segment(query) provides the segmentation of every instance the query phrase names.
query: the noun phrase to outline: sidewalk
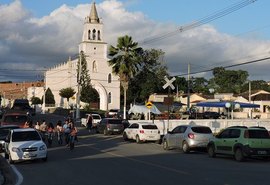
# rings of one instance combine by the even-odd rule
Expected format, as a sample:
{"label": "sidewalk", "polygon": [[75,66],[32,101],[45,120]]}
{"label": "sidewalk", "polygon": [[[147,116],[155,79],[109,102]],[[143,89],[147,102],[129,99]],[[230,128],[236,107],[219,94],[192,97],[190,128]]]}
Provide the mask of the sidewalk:
{"label": "sidewalk", "polygon": [[17,178],[11,167],[6,160],[1,154],[0,156],[0,185],[12,185],[16,184]]}

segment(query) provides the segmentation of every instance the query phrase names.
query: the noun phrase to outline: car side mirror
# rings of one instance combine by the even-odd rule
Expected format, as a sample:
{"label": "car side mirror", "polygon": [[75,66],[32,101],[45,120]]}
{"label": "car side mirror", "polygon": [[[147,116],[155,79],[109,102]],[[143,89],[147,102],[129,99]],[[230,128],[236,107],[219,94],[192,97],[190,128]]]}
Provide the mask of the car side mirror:
{"label": "car side mirror", "polygon": [[168,134],[173,134],[173,132],[172,131],[168,131]]}

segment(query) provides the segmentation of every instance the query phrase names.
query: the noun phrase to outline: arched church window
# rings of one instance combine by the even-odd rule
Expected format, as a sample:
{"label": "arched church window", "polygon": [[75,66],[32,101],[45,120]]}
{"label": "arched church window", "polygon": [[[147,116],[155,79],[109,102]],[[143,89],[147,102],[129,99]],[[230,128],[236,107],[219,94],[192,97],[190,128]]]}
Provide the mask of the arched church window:
{"label": "arched church window", "polygon": [[96,61],[93,61],[92,68],[92,72],[97,72],[97,66]]}
{"label": "arched church window", "polygon": [[109,92],[108,95],[108,103],[111,103],[111,92]]}
{"label": "arched church window", "polygon": [[101,37],[99,29],[98,32],[98,40],[101,40]]}
{"label": "arched church window", "polygon": [[91,40],[91,30],[88,30],[88,40]]}
{"label": "arched church window", "polygon": [[94,28],[92,35],[92,39],[95,40],[96,40],[96,30]]}
{"label": "arched church window", "polygon": [[108,75],[108,83],[111,83],[112,79],[110,78],[112,78],[111,73]]}

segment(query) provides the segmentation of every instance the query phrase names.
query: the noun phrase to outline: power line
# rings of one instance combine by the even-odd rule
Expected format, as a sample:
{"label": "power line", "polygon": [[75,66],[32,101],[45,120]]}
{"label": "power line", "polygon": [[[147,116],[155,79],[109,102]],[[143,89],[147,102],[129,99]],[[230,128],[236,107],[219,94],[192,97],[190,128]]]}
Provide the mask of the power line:
{"label": "power line", "polygon": [[220,18],[225,16],[242,8],[247,6],[252,3],[253,3],[258,0],[245,0],[231,5],[219,11],[215,12],[211,14],[210,15],[198,20],[193,23],[187,25],[181,26],[176,30],[171,32],[166,33],[159,36],[153,37],[140,42],[139,41],[140,45],[145,45],[161,40],[175,35],[183,32],[200,26],[213,21]]}
{"label": "power line", "polygon": [[[226,68],[224,69],[229,68],[245,65],[255,63],[263,61],[268,60],[270,59],[270,57],[265,57],[267,58],[263,58],[254,60],[241,63],[237,64],[229,65],[222,68]],[[193,72],[189,73],[190,74],[196,74],[208,72],[213,71],[213,67],[212,69],[203,70],[201,71]],[[188,73],[185,74],[178,75],[174,75],[171,77],[175,77],[179,76],[177,77],[183,76],[187,76],[188,74]]]}

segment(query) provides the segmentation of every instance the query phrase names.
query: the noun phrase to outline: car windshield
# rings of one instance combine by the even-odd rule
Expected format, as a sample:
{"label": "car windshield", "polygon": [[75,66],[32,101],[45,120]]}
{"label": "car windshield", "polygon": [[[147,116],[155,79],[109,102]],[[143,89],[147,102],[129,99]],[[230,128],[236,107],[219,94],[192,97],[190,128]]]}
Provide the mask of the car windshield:
{"label": "car windshield", "polygon": [[41,138],[37,131],[24,131],[20,132],[14,132],[12,135],[12,140],[13,142],[28,141],[37,140],[41,140]]}
{"label": "car windshield", "polygon": [[192,127],[191,130],[196,133],[206,133],[204,134],[208,133],[212,133],[211,129],[208,127]]}
{"label": "car windshield", "polygon": [[93,115],[93,117],[92,115],[93,119],[99,119],[101,118],[97,115]]}
{"label": "car windshield", "polygon": [[249,138],[260,139],[266,139],[270,138],[269,134],[267,130],[248,130],[249,136]]}
{"label": "car windshield", "polygon": [[27,116],[23,115],[9,115],[5,116],[4,122],[9,123],[23,123],[27,121]]}
{"label": "car windshield", "polygon": [[145,129],[158,129],[156,125],[142,125],[142,128]]}

